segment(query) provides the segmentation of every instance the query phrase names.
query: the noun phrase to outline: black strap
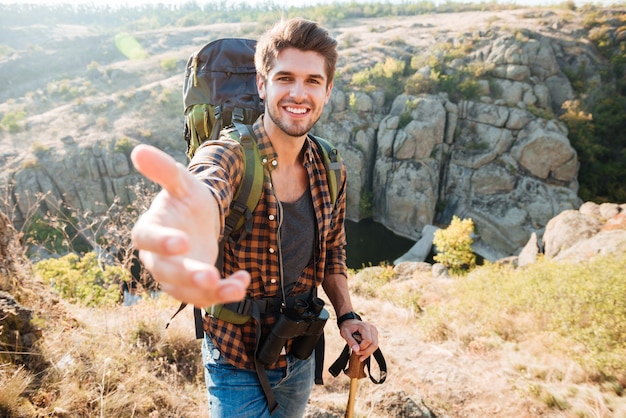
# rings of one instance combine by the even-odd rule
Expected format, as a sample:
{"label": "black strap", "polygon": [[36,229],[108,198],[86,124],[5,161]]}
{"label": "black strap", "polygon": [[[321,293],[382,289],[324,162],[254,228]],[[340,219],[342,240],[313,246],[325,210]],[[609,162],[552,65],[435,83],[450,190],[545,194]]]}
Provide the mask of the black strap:
{"label": "black strap", "polygon": [[202,339],[204,336],[203,318],[202,314],[202,310],[199,308],[194,306],[194,319],[195,327],[196,339]]}
{"label": "black strap", "polygon": [[[380,377],[377,381],[370,373],[371,356],[365,360],[365,368],[367,369],[367,373],[371,381],[375,384],[382,384],[386,380],[387,374],[387,367],[386,362],[380,348],[379,348],[372,354],[378,365],[380,373]],[[351,352],[350,347],[346,344],[342,352],[335,362],[329,367],[329,372],[336,378],[342,371],[346,372]]]}
{"label": "black strap", "polygon": [[257,353],[260,345],[261,325],[261,315],[257,303],[252,303],[251,306],[250,314],[256,323],[256,341],[254,355],[255,360],[254,360],[256,372],[262,389],[268,404],[268,408],[272,416],[279,406],[275,398],[265,369],[262,363],[257,360]]}
{"label": "black strap", "polygon": [[317,343],[315,347],[315,379],[314,381],[316,385],[323,385],[323,371],[325,348],[325,340],[324,333],[322,333],[319,338]]}
{"label": "black strap", "polygon": [[[202,339],[204,336],[203,320],[202,316],[202,312],[200,308],[194,306],[194,318],[196,339]],[[179,306],[177,310],[170,318],[165,327],[167,329],[172,321],[188,304],[183,302]]]}

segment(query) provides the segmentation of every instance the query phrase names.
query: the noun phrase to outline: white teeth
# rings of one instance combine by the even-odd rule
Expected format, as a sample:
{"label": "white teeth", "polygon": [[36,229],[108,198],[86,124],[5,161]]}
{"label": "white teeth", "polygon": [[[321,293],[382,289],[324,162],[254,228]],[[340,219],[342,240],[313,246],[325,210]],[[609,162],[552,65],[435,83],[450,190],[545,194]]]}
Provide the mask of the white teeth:
{"label": "white teeth", "polygon": [[307,110],[302,108],[298,108],[286,107],[287,111],[292,112],[290,113],[302,114],[306,113]]}

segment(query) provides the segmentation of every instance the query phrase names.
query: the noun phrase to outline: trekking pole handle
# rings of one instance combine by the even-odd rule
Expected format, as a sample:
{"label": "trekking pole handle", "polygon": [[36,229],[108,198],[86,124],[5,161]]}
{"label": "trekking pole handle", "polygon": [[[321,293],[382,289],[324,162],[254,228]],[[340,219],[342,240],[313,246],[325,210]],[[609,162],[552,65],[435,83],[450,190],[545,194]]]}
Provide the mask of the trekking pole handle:
{"label": "trekking pole handle", "polygon": [[[358,353],[352,352],[350,356],[349,361],[348,367],[345,371],[345,374],[352,379],[360,379],[366,377],[365,370],[365,362],[360,362]],[[359,344],[362,340],[360,334],[357,332],[352,335]]]}

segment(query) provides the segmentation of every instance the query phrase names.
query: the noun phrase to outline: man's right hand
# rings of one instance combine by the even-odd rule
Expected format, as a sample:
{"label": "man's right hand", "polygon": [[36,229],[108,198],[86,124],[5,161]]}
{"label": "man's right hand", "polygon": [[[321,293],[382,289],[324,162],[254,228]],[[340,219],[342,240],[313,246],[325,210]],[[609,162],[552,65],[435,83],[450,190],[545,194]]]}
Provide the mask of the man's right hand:
{"label": "man's right hand", "polygon": [[218,256],[219,220],[219,211],[216,200],[204,185],[169,155],[151,146],[139,145],[132,151],[131,158],[136,169],[148,179],[158,184],[163,188],[156,197],[148,210],[139,218],[132,231],[132,237],[135,247],[140,250],[139,257],[143,264],[160,284],[161,289],[181,301],[201,307],[244,299],[246,290],[250,282],[249,272],[241,271],[223,279],[214,264]]}

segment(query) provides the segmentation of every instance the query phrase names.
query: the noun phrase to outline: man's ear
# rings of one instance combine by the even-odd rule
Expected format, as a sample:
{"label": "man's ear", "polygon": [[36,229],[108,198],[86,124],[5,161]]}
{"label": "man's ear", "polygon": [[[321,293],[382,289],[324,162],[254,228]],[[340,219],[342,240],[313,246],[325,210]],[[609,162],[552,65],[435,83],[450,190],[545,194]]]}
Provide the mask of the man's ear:
{"label": "man's ear", "polygon": [[326,93],[325,104],[327,104],[328,103],[332,92],[333,86],[333,82],[332,82],[328,85]]}
{"label": "man's ear", "polygon": [[263,100],[265,99],[265,80],[261,75],[257,73],[256,78],[257,87],[260,99]]}

